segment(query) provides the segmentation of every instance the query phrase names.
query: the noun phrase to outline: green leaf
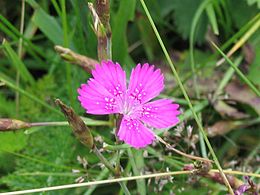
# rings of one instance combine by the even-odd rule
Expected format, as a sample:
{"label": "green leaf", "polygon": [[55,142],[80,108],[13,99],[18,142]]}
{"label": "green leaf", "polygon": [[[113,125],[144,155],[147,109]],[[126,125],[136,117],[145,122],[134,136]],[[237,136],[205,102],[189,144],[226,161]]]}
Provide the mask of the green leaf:
{"label": "green leaf", "polygon": [[260,9],[260,0],[247,0],[247,4],[250,6],[256,3],[258,8]]}
{"label": "green leaf", "polygon": [[[181,35],[184,39],[188,39],[191,28],[192,21],[195,14],[202,1],[203,0],[192,0],[194,1],[186,0],[176,0],[172,2],[174,5],[174,18],[177,28],[177,30]],[[198,23],[196,26],[195,38],[194,41],[197,42],[201,43],[204,41],[205,35],[207,28],[207,19],[205,14],[202,14]]]}
{"label": "green leaf", "polygon": [[231,66],[236,72],[241,79],[245,82],[258,97],[260,97],[260,92],[248,78],[242,73],[230,59],[221,51],[219,47],[217,47],[212,41],[212,44],[216,49],[225,59]]}
{"label": "green leaf", "polygon": [[0,150],[9,151],[16,151],[20,150],[26,146],[27,138],[27,136],[21,131],[17,132],[9,132],[1,133],[0,140]]}
{"label": "green leaf", "polygon": [[259,77],[260,69],[260,47],[258,47],[257,49],[256,47],[255,54],[255,58],[253,62],[249,67],[249,70],[248,77],[251,81],[260,86],[260,75]]}
{"label": "green leaf", "polygon": [[159,48],[159,46],[155,36],[149,23],[150,22],[145,19],[147,18],[141,17],[137,19],[138,30],[139,29],[142,42],[145,52],[149,61],[153,61],[155,57],[156,52],[158,52]]}
{"label": "green leaf", "polygon": [[234,22],[237,28],[241,28],[244,25],[259,12],[259,11],[256,6],[248,6],[246,1],[244,0],[236,1],[238,0],[230,0],[229,7],[228,7],[230,15]]}
{"label": "green leaf", "polygon": [[24,43],[23,45],[25,53],[26,52],[27,52],[35,58],[38,61],[33,63],[38,64],[40,64],[46,66],[46,62],[40,58],[39,58],[38,54],[43,58],[47,60],[47,58],[45,54],[45,49],[44,51],[37,45],[34,44],[29,40],[33,38],[35,31],[38,27],[34,25],[31,19],[30,19],[25,28],[24,33],[25,34],[21,34],[17,28],[16,30],[16,27],[4,17],[5,16],[0,15],[0,30],[1,30],[8,36],[14,40],[18,42],[20,37],[21,38],[22,38]]}
{"label": "green leaf", "polygon": [[216,16],[215,11],[211,2],[207,7],[206,9],[208,17],[212,27],[213,32],[217,35],[219,34],[219,32]]}
{"label": "green leaf", "polygon": [[[0,25],[0,30],[2,31],[8,36],[14,40],[17,40],[17,36],[13,33],[13,29],[11,25],[9,26],[5,24],[8,23],[6,24],[10,24],[10,22],[4,17],[0,14],[0,22],[1,20]],[[14,29],[16,30],[15,27]],[[10,27],[11,26],[11,29]]]}
{"label": "green leaf", "polygon": [[127,30],[127,25],[129,21],[133,20],[135,12],[136,0],[123,0],[125,1],[120,1],[120,5],[118,11],[113,15],[112,20],[112,34],[113,34],[112,38],[112,42],[113,60],[118,61],[121,63],[126,63],[127,60],[129,56],[127,49],[128,49],[128,44],[126,32]]}
{"label": "green leaf", "polygon": [[53,16],[48,15],[34,0],[26,0],[26,2],[30,4],[35,10],[32,20],[34,23],[45,35],[47,37],[55,44],[58,45],[63,45],[63,33],[62,29],[60,25]]}
{"label": "green leaf", "polygon": [[34,84],[35,82],[33,77],[27,69],[25,65],[18,56],[7,41],[4,41],[3,45],[6,53],[8,57],[11,61],[13,65],[17,70],[20,74],[22,79],[25,81],[31,83],[29,84]]}

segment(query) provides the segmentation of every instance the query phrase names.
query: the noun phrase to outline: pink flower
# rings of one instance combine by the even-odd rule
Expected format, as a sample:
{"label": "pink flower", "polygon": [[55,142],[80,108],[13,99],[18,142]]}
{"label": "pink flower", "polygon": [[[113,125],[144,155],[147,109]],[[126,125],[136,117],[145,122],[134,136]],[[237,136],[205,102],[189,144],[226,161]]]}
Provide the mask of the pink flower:
{"label": "pink flower", "polygon": [[150,126],[156,128],[166,128],[177,124],[179,120],[176,116],[180,114],[178,110],[179,104],[173,104],[171,100],[167,99],[151,100],[160,94],[164,87],[164,78],[159,69],[155,69],[153,65],[146,64],[142,65],[139,64],[132,70],[128,87],[126,81],[126,74],[119,64],[111,61],[102,61],[101,64],[97,64],[95,69],[92,72],[93,77],[88,80],[87,84],[82,84],[78,91],[79,94],[78,99],[89,114],[112,114],[119,113],[123,115],[123,117],[117,135],[119,139],[136,148],[142,148],[152,143],[155,138],[155,134],[146,126]]}

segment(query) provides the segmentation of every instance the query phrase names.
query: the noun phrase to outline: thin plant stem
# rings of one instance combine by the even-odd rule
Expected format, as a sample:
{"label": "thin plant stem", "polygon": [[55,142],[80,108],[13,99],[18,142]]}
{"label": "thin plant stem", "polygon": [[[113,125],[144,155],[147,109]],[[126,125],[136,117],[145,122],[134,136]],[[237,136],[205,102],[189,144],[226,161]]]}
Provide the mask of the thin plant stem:
{"label": "thin plant stem", "polygon": [[119,181],[119,183],[121,187],[125,194],[126,195],[131,195],[131,194],[128,189],[126,185],[123,181]]}
{"label": "thin plant stem", "polygon": [[66,121],[54,121],[50,122],[36,122],[30,123],[31,127],[47,126],[67,126],[70,124]]}
{"label": "thin plant stem", "polygon": [[[232,77],[235,71],[231,66],[229,69],[228,67],[228,69],[223,77],[223,78],[215,91],[213,95],[212,101],[215,102],[220,94],[221,94],[224,88],[230,80]],[[236,65],[234,66],[238,66],[241,63],[242,59],[242,57],[240,57],[236,59],[234,63]]]}
{"label": "thin plant stem", "polygon": [[209,141],[202,125],[200,121],[198,116],[194,110],[189,97],[185,89],[177,72],[173,63],[165,46],[155,25],[148,9],[144,1],[145,0],[140,0],[141,3],[147,16],[150,23],[158,40],[166,58],[169,64],[183,94],[185,98],[188,103],[189,107],[193,114],[195,120],[198,126],[200,131],[203,135],[205,141],[208,147],[211,154],[216,165],[219,170],[224,182],[228,189],[231,194],[235,194],[234,193],[230,184],[228,180],[223,172],[222,168],[214,151]]}
{"label": "thin plant stem", "polygon": [[191,62],[191,66],[193,77],[194,86],[197,99],[198,98],[200,98],[199,90],[197,86],[197,73],[195,67],[194,50],[194,37],[196,29],[196,26],[203,12],[206,8],[210,1],[211,0],[204,0],[196,12],[192,22],[190,34],[189,39],[189,50]]}
{"label": "thin plant stem", "polygon": [[[64,0],[60,0],[61,6],[62,25],[63,27],[63,41],[64,47],[69,47],[68,30],[67,20],[66,7],[66,1]],[[73,97],[72,79],[71,72],[71,67],[69,63],[66,63],[66,78],[68,83],[67,84],[67,90],[69,95],[70,103],[72,106],[72,108],[74,104]]]}
{"label": "thin plant stem", "polygon": [[[96,0],[96,9],[98,17],[99,17],[100,23],[97,28],[98,48],[97,47],[99,61],[110,59],[112,59],[112,50],[111,52],[112,44],[111,37],[112,35],[110,25],[110,1],[108,0]],[[127,184],[123,182],[119,182],[120,185],[122,189],[126,195],[130,195],[130,193],[126,185]],[[113,167],[109,167],[109,164],[107,164],[109,170],[113,172],[115,176],[120,176],[120,170]],[[116,167],[119,168],[120,166],[120,152],[117,152],[117,163]],[[102,155],[97,149],[96,154],[98,155]],[[110,117],[110,120],[114,118]]]}
{"label": "thin plant stem", "polygon": [[[260,174],[254,173],[243,172],[239,171],[231,170],[223,170],[224,173],[234,175],[238,175],[247,176],[260,178]],[[208,172],[217,173],[219,172],[219,171],[215,169],[213,169]]]}
{"label": "thin plant stem", "polygon": [[253,158],[256,154],[257,155],[260,150],[260,143],[258,143],[258,145],[253,149],[245,160],[243,164],[243,170],[247,170],[245,169],[247,168],[249,163]]}
{"label": "thin plant stem", "polygon": [[253,24],[260,19],[260,13],[259,13],[255,15],[250,21],[240,28],[238,32],[234,35],[225,43],[221,46],[221,50],[225,50],[226,49],[234,42],[239,38],[250,29],[250,28]]}
{"label": "thin plant stem", "polygon": [[259,98],[260,96],[260,92],[258,90],[248,78],[241,72],[238,68],[228,57],[228,56],[225,55],[215,43],[211,42],[212,44],[217,50],[225,59],[231,66],[236,72],[239,76],[250,88]]}
{"label": "thin plant stem", "polygon": [[[223,51],[229,47],[232,43],[243,35],[256,21],[260,19],[260,13],[254,17],[247,23],[242,27],[239,30],[236,34],[235,34],[227,41],[221,46],[221,50],[223,50]],[[192,73],[190,72],[186,74],[186,75],[182,81],[184,84],[192,75]],[[206,61],[209,61],[219,55],[216,53],[215,53],[208,57]],[[201,65],[203,66],[197,67],[195,71],[197,72],[204,68],[205,66],[206,65]],[[177,90],[179,86],[176,86],[173,91],[173,92]]]}
{"label": "thin plant stem", "polygon": [[[227,57],[229,57],[237,51],[251,36],[259,29],[260,25],[260,18],[258,18],[258,19],[251,27],[238,41],[229,51],[227,54]],[[223,58],[217,62],[217,64],[218,66],[222,64],[225,60],[225,58]]]}
{"label": "thin plant stem", "polygon": [[[131,166],[131,167],[133,171],[134,175],[139,175],[141,174],[139,170],[138,169],[137,164],[135,160],[135,159],[139,157],[137,157],[133,155],[133,150],[132,148],[128,148],[127,150],[129,159]],[[144,179],[142,179],[142,180],[138,182],[137,180],[136,182],[137,186],[138,194],[143,195],[141,194],[146,194],[145,183]]]}
{"label": "thin plant stem", "polygon": [[177,171],[173,172],[159,173],[154,174],[144,175],[127,177],[112,179],[96,181],[83,183],[73,184],[64,185],[49,187],[34,189],[18,191],[3,193],[1,194],[4,195],[15,195],[33,193],[47,191],[61,190],[74,188],[90,186],[95,185],[107,184],[125,181],[128,181],[142,179],[158,177],[163,177],[173,175],[177,175],[190,174],[193,172],[191,171]]}
{"label": "thin plant stem", "polygon": [[[116,170],[110,163],[100,152],[96,147],[95,145],[93,148],[93,151],[103,164],[116,176],[118,176],[118,174]],[[118,181],[118,182],[126,195],[130,195],[130,193],[125,183],[121,181]]]}
{"label": "thin plant stem", "polygon": [[[204,158],[207,158],[207,153],[205,141],[201,132],[199,132],[199,142],[200,140],[199,144],[200,142],[201,153]],[[201,118],[201,113],[199,113],[200,122],[201,120],[202,116]]]}
{"label": "thin plant stem", "polygon": [[[62,185],[49,187],[40,188],[27,190],[15,191],[11,192],[1,193],[1,195],[15,195],[32,193],[41,192],[69,189],[73,188],[84,187],[95,185],[107,184],[119,182],[135,180],[143,179],[154,178],[177,175],[188,175],[193,173],[193,171],[176,171],[172,172],[166,172],[162,173],[148,174],[144,175],[127,177],[119,178],[104,180],[89,182],[73,184]],[[244,175],[249,176],[256,177],[260,178],[260,174],[242,172],[238,171],[227,170],[223,170],[224,173],[236,175]],[[220,171],[215,169],[211,169],[208,173],[217,173]]]}
{"label": "thin plant stem", "polygon": [[[110,172],[108,168],[103,169],[100,173],[99,171],[99,175],[94,179],[97,180],[101,180],[107,176]],[[91,195],[94,190],[96,189],[97,185],[94,185],[90,187],[84,194],[85,195]],[[114,162],[116,160],[117,156],[118,155],[115,155],[111,158],[110,162]],[[122,154],[121,152],[120,156]]]}
{"label": "thin plant stem", "polygon": [[166,142],[160,137],[156,135],[157,140],[158,140],[162,143],[169,149],[175,152],[176,153],[181,155],[185,157],[190,159],[202,161],[208,162],[212,162],[214,161],[204,158],[200,157],[187,154],[178,150],[173,147],[168,143]]}
{"label": "thin plant stem", "polygon": [[[209,105],[209,101],[208,100],[204,100],[202,101],[201,101],[193,106],[193,110],[196,112],[199,112]],[[189,110],[188,110],[183,113],[179,117],[180,122],[183,122],[184,120],[188,120],[193,114],[190,108]]]}
{"label": "thin plant stem", "polygon": [[35,162],[35,163],[47,166],[52,167],[56,169],[59,169],[71,171],[71,170],[76,169],[81,171],[85,171],[85,169],[77,167],[73,167],[62,165],[56,164],[53,162],[46,161],[35,156],[30,156],[11,151],[0,149],[0,152],[3,152],[14,155],[16,157],[22,158],[27,160],[31,162]]}
{"label": "thin plant stem", "polygon": [[148,146],[147,148],[147,152],[153,157],[157,157],[158,159],[162,159],[163,161],[164,162],[171,166],[173,169],[178,170],[182,170],[184,165],[185,165],[183,161],[181,161],[179,157],[173,156],[167,155],[169,154],[164,154],[164,153],[153,148]]}
{"label": "thin plant stem", "polygon": [[[26,1],[22,0],[21,14],[20,27],[20,33],[22,36],[24,29],[24,24],[25,2]],[[16,111],[16,115],[18,118],[19,114],[19,103],[20,95],[18,91],[16,91],[15,95]],[[22,56],[22,48],[23,40],[20,36],[19,40],[18,49],[18,56],[21,60]],[[16,76],[16,85],[19,89],[20,81],[20,74],[18,70],[17,69]]]}
{"label": "thin plant stem", "polygon": [[116,172],[115,169],[109,162],[100,152],[95,145],[92,150],[93,150],[93,151],[103,164],[115,175],[118,173]]}
{"label": "thin plant stem", "polygon": [[[95,179],[98,181],[98,180],[102,180],[104,178],[108,176],[109,172],[110,171],[106,168],[102,170]],[[95,189],[96,189],[97,185],[93,185],[89,188],[88,189],[84,194],[85,195],[91,195]]]}
{"label": "thin plant stem", "polygon": [[27,172],[17,173],[17,175],[22,176],[55,176],[70,177],[77,177],[82,176],[82,173],[65,172],[45,172],[38,171],[34,172]]}
{"label": "thin plant stem", "polygon": [[[190,52],[191,66],[193,77],[193,83],[195,91],[196,97],[198,99],[200,99],[200,90],[199,90],[197,81],[198,79],[197,72],[195,68],[194,48],[194,39],[196,28],[197,25],[201,15],[202,15],[203,12],[207,7],[210,2],[210,0],[206,0],[204,1],[203,1],[197,10],[193,19],[192,22],[189,41],[189,48]],[[203,136],[201,132],[199,132],[199,136],[200,146],[202,154],[202,156],[206,158],[207,156],[207,154],[205,142],[203,138]],[[198,115],[200,122],[202,122],[201,115],[200,111],[198,114]]]}
{"label": "thin plant stem", "polygon": [[96,0],[96,11],[100,20],[100,22],[101,24],[97,26],[98,47],[98,57],[100,61],[103,60],[112,59],[112,50],[111,52],[112,45],[111,36],[112,36],[111,32],[110,23],[110,0]]}
{"label": "thin plant stem", "polygon": [[63,15],[61,14],[61,10],[60,7],[59,7],[57,2],[55,1],[57,0],[51,0],[52,4],[56,11],[59,16]]}
{"label": "thin plant stem", "polygon": [[[50,122],[35,122],[29,124],[32,126],[67,126],[70,124],[66,121],[52,121]],[[89,120],[88,118],[82,118],[85,124],[89,126],[105,126],[103,125],[111,126],[111,123],[109,121],[93,120],[94,119]]]}

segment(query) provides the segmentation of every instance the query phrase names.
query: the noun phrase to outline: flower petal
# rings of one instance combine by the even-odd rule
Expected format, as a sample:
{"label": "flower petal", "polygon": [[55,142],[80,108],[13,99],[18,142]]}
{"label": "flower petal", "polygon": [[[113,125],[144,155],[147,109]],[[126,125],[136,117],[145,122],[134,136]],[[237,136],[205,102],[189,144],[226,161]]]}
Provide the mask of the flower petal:
{"label": "flower petal", "polygon": [[110,60],[106,61],[102,61],[101,64],[102,65],[97,64],[95,69],[92,72],[94,79],[107,89],[112,95],[117,96],[123,94],[126,90],[126,76],[125,72],[118,63],[115,63]]}
{"label": "flower petal", "polygon": [[87,113],[96,114],[108,114],[121,112],[120,111],[126,92],[126,75],[118,63],[114,63],[111,61],[101,61],[101,65],[97,64],[95,69],[92,72],[94,78],[90,79],[87,83],[82,85],[78,90],[79,95],[78,98],[82,105],[87,111]]}
{"label": "flower petal", "polygon": [[147,102],[158,95],[163,90],[164,86],[164,78],[160,71],[160,69],[154,70],[154,66],[146,63],[142,66],[139,64],[132,70],[128,89],[128,94],[131,99],[128,101],[137,101],[142,104]]}
{"label": "flower petal", "polygon": [[119,139],[132,146],[135,148],[142,148],[152,143],[155,138],[154,133],[152,132],[146,127],[138,120],[129,118],[130,117],[124,116],[124,118],[122,119],[120,127],[117,136],[118,134]]}
{"label": "flower petal", "polygon": [[149,125],[156,128],[166,128],[172,126],[173,126],[179,122],[177,115],[181,114],[180,113],[179,109],[178,111],[179,105],[177,104],[173,104],[171,100],[167,99],[159,99],[161,100],[157,100],[144,104],[140,110],[135,112],[134,115],[138,115],[140,120]]}

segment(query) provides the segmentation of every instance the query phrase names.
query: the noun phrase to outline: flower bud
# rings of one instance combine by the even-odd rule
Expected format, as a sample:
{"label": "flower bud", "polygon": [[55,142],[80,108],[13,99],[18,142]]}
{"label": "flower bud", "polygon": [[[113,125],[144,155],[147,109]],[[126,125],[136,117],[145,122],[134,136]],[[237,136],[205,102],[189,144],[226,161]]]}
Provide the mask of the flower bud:
{"label": "flower bud", "polygon": [[0,119],[0,131],[9,131],[23,129],[23,128],[27,128],[31,127],[31,124],[29,123],[14,119],[5,118],[1,118],[3,119]]}
{"label": "flower bud", "polygon": [[68,48],[65,48],[61,46],[57,45],[54,47],[56,51],[64,60],[69,62],[70,63],[78,65],[85,70],[85,71],[90,73],[92,69],[94,69],[96,64],[99,62],[91,58],[89,58],[85,56],[78,54],[74,52]]}
{"label": "flower bud", "polygon": [[61,100],[57,99],[56,98],[55,102],[61,109],[68,121],[73,131],[74,135],[78,138],[80,142],[91,149],[92,149],[94,144],[93,141],[93,137],[90,131],[90,130],[85,124],[81,117],[76,114],[73,109],[64,104]]}

